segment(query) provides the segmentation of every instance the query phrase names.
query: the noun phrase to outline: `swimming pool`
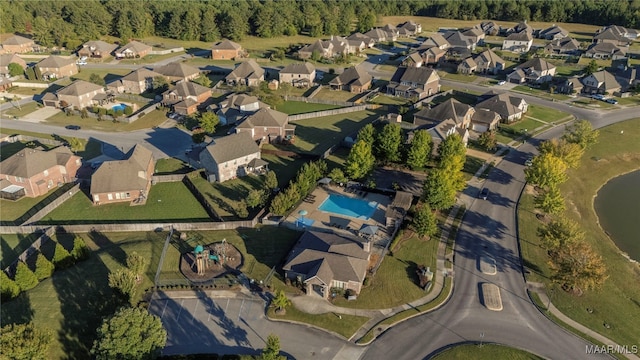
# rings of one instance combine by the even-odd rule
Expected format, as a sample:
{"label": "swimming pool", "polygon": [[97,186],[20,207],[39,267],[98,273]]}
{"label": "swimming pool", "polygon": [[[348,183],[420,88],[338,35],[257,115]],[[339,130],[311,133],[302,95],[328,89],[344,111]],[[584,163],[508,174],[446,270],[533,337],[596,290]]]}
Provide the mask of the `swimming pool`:
{"label": "swimming pool", "polygon": [[378,202],[371,202],[364,200],[333,194],[331,194],[318,208],[319,210],[361,219],[368,220],[373,214],[378,206]]}
{"label": "swimming pool", "polygon": [[112,110],[116,111],[120,110],[124,111],[124,109],[128,105],[120,103],[122,104],[114,105],[112,108]]}

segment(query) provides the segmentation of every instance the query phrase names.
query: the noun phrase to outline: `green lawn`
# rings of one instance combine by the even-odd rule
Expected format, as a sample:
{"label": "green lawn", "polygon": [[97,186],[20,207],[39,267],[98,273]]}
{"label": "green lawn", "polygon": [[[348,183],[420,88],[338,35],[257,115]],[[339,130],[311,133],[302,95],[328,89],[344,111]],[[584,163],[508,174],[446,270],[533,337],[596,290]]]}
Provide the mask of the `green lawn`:
{"label": "green lawn", "polygon": [[25,105],[22,105],[18,108],[14,102],[14,107],[2,113],[3,116],[9,116],[14,117],[12,116],[22,117],[35,111],[40,108],[38,103],[34,102],[30,102]]}
{"label": "green lawn", "polygon": [[[634,119],[601,129],[599,143],[588,149],[582,159],[580,167],[569,171],[569,180],[560,186],[567,207],[566,216],[580,223],[582,230],[587,234],[586,239],[604,259],[608,270],[609,277],[600,289],[585,292],[581,297],[574,296],[558,288],[550,292],[551,299],[555,306],[568,316],[620,344],[639,345],[637,325],[640,321],[640,274],[636,265],[630,263],[620,255],[620,251],[598,225],[597,217],[593,209],[593,198],[599,188],[611,178],[628,171],[639,168],[640,158],[640,119]],[[536,230],[541,224],[534,214],[532,196],[528,190],[520,203],[518,215],[522,253],[524,264],[530,271],[529,278],[535,281],[543,281],[550,287],[546,253],[540,248]],[[607,329],[603,327],[604,322],[610,324],[611,328]],[[592,313],[586,312],[587,308],[593,309]]]}
{"label": "green lawn", "polygon": [[378,95],[370,101],[372,103],[386,105],[406,105],[411,103],[407,100],[403,98],[397,97],[393,97],[385,95]]}
{"label": "green lawn", "polygon": [[10,94],[29,95],[34,95],[41,94],[48,91],[48,88],[25,87],[19,87],[15,86],[10,88],[7,92],[12,93]]}
{"label": "green lawn", "polygon": [[625,98],[616,98],[616,101],[617,99],[619,105],[630,106],[636,106],[640,105],[640,96],[638,95],[637,95]]}
{"label": "green lawn", "polygon": [[343,314],[326,313],[322,314],[310,314],[300,311],[295,306],[291,306],[286,309],[286,315],[276,315],[274,309],[270,308],[268,311],[268,317],[275,319],[291,320],[313,325],[336,333],[348,339],[363,325],[370,319],[367,317]]}
{"label": "green lawn", "polygon": [[425,291],[418,286],[416,271],[418,265],[428,266],[435,271],[437,251],[439,241],[437,237],[428,240],[420,239],[412,234],[408,239],[400,241],[393,251],[393,256],[387,255],[375,275],[371,277],[369,285],[364,287],[355,302],[344,299],[335,299],[335,305],[353,308],[377,309],[393,307],[413,301],[426,295]]}
{"label": "green lawn", "polygon": [[370,111],[359,111],[350,113],[315,118],[295,121],[291,122],[296,128],[295,144],[280,146],[279,147],[287,150],[320,154],[341,141],[347,136],[355,132],[365,125],[380,117],[378,113]]}
{"label": "green lawn", "polygon": [[476,157],[470,156],[466,156],[465,163],[463,169],[464,176],[466,181],[469,181],[477,171],[481,168],[484,163],[484,160]]}
{"label": "green lawn", "polygon": [[491,360],[498,359],[521,360],[542,360],[543,358],[519,349],[512,348],[505,346],[493,344],[482,344],[482,346],[478,345],[469,344],[467,345],[459,345],[444,351],[433,357],[433,360],[450,360],[454,359],[477,360]]}
{"label": "green lawn", "polygon": [[309,103],[297,101],[286,101],[281,105],[279,105],[274,109],[283,112],[289,115],[300,114],[334,109],[343,107],[336,105],[330,105],[313,103]]}
{"label": "green lawn", "polygon": [[314,97],[315,99],[319,99],[336,101],[349,102],[353,98],[360,94],[355,94],[350,92],[339,90],[333,90],[326,88],[322,88]]}
{"label": "green lawn", "polygon": [[131,221],[156,221],[160,222],[167,221],[208,221],[209,217],[205,211],[182,182],[171,182],[169,183],[159,183],[152,186],[147,200],[146,205],[130,206],[129,202],[123,203],[94,206],[87,195],[83,192],[79,192],[41,220],[40,223],[94,223],[120,221],[124,222]]}
{"label": "green lawn", "polygon": [[129,69],[123,69],[111,67],[105,64],[105,68],[93,68],[89,69],[80,67],[81,71],[77,74],[70,77],[74,80],[80,79],[88,82],[92,74],[96,74],[107,83],[117,79],[133,71]]}
{"label": "green lawn", "polygon": [[500,126],[506,128],[507,128],[512,130],[516,132],[522,133],[524,134],[526,129],[526,132],[531,133],[534,129],[545,125],[545,124],[525,116],[522,119],[510,124],[504,124]]}
{"label": "green lawn", "polygon": [[175,52],[167,54],[161,55],[148,55],[141,59],[124,59],[119,61],[120,64],[131,64],[135,65],[144,64],[151,64],[185,54],[186,53],[182,51],[178,51],[180,52]]}
{"label": "green lawn", "polygon": [[155,174],[159,175],[176,174],[184,174],[189,172],[193,170],[183,161],[179,159],[173,158],[163,158],[156,161],[155,170]]}
{"label": "green lawn", "polygon": [[71,116],[67,116],[63,111],[53,116],[46,119],[46,123],[54,125],[66,126],[71,124],[75,125],[79,125],[84,128],[102,131],[125,132],[143,129],[147,129],[161,124],[168,119],[165,112],[160,110],[153,110],[153,111],[131,123],[114,122],[110,120],[99,121],[95,118],[89,118],[83,119],[79,116],[75,115]]}
{"label": "green lawn", "polygon": [[511,91],[526,93],[538,97],[556,100],[567,100],[571,98],[567,95],[561,94],[552,94],[548,92],[550,91],[532,88],[526,85],[516,85]]}
{"label": "green lawn", "polygon": [[306,159],[296,158],[267,154],[264,154],[260,157],[269,163],[268,167],[275,172],[278,182],[280,188],[284,188],[289,182],[289,181],[295,177],[298,171],[307,160]]}
{"label": "green lawn", "polygon": [[536,105],[530,104],[526,113],[525,116],[528,116],[551,123],[555,123],[555,122],[570,116],[571,115],[567,113],[547,107]]}
{"label": "green lawn", "polygon": [[[212,183],[206,180],[199,172],[190,177],[192,182],[213,208],[217,215],[226,220],[236,220],[241,219],[237,212],[237,208],[241,205],[241,201],[245,200],[250,191],[264,188],[264,176],[250,175],[230,180],[225,181],[221,183],[217,182]],[[258,209],[249,210],[248,217],[251,218]]]}
{"label": "green lawn", "polygon": [[448,80],[456,81],[461,82],[465,82],[470,83],[475,81],[478,77],[475,75],[470,75],[454,73],[442,71],[438,71],[439,76]]}

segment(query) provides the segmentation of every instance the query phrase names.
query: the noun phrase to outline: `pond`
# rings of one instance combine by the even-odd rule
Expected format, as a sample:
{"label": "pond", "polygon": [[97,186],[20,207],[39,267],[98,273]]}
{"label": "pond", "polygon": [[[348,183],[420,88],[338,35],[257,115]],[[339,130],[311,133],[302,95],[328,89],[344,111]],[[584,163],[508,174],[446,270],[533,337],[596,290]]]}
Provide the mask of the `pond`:
{"label": "pond", "polygon": [[626,253],[634,260],[640,261],[640,171],[635,171],[628,174],[622,175],[610,180],[599,191],[594,201],[594,205],[596,213],[599,218],[600,225],[622,251]]}

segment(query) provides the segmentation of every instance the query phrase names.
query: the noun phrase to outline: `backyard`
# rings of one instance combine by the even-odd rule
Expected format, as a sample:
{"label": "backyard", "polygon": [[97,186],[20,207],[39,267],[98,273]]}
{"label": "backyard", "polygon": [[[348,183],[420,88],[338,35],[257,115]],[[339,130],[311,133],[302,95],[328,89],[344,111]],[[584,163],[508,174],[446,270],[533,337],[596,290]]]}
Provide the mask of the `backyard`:
{"label": "backyard", "polygon": [[133,70],[127,69],[122,69],[113,67],[109,67],[109,65],[105,65],[105,68],[93,68],[89,69],[80,67],[81,71],[71,77],[74,80],[78,80],[90,81],[91,74],[96,74],[107,83],[109,83],[114,80],[118,79],[132,71]]}
{"label": "backyard", "polygon": [[335,105],[320,104],[314,103],[309,103],[297,101],[286,101],[281,105],[279,105],[273,108],[276,110],[290,115],[307,113],[340,108],[343,106]]}
{"label": "backyard", "polygon": [[[601,186],[611,178],[625,172],[637,169],[640,158],[640,119],[634,119],[600,129],[599,143],[587,150],[582,159],[580,168],[569,170],[569,181],[560,186],[567,208],[564,215],[580,223],[582,230],[587,234],[586,240],[603,259],[606,264],[609,277],[601,288],[584,292],[583,296],[574,296],[560,289],[549,280],[551,274],[547,265],[547,256],[540,246],[537,229],[542,224],[538,219],[533,204],[533,195],[529,189],[524,193],[520,202],[518,216],[520,241],[524,263],[529,272],[527,276],[530,281],[540,281],[546,284],[553,304],[565,314],[575,320],[620,344],[638,345],[637,324],[640,319],[640,309],[638,305],[640,298],[640,279],[636,266],[620,255],[620,251],[599,226],[597,217],[593,209],[593,197]],[[609,328],[603,327],[604,323],[609,324]],[[584,309],[592,309],[590,313]]]}
{"label": "backyard", "polygon": [[94,206],[88,195],[83,192],[79,192],[50,213],[41,220],[40,224],[51,224],[65,223],[69,224],[122,222],[133,222],[152,221],[156,222],[179,221],[210,221],[209,216],[188,189],[182,182],[157,183],[152,186],[145,205],[132,206],[127,202]]}
{"label": "backyard", "polygon": [[111,121],[109,116],[105,116],[105,120],[101,121],[91,117],[83,119],[82,117],[77,115],[67,116],[63,111],[53,116],[46,119],[46,123],[48,124],[64,126],[69,125],[79,125],[84,128],[102,131],[124,132],[151,128],[160,125],[168,119],[165,112],[160,110],[153,110],[153,111],[133,122],[129,123]]}

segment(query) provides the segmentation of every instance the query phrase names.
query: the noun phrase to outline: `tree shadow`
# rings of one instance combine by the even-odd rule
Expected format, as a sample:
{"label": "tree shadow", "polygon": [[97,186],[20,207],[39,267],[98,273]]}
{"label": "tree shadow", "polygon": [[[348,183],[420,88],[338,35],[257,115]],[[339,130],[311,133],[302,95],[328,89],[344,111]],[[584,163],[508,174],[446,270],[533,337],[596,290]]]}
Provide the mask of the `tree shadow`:
{"label": "tree shadow", "polygon": [[8,301],[3,301],[0,310],[0,316],[2,320],[2,326],[10,324],[24,324],[33,320],[34,315],[34,311],[31,305],[30,299],[27,293],[23,292],[17,297]]}
{"label": "tree shadow", "polygon": [[89,238],[99,247],[98,252],[104,252],[108,254],[116,261],[122,265],[126,266],[127,255],[121,247],[114,244],[106,235],[99,231],[93,230],[88,233]]}

